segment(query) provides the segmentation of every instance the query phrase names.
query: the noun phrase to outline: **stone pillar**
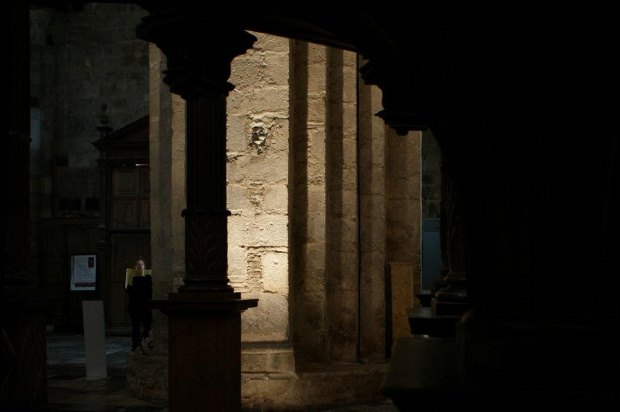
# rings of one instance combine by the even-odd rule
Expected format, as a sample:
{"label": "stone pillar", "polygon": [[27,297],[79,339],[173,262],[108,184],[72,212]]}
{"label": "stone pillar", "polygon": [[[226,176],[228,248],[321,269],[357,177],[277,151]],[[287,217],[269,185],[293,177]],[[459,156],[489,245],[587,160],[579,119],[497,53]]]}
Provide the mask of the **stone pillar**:
{"label": "stone pillar", "polygon": [[442,163],[441,172],[441,186],[440,217],[440,233],[439,237],[440,241],[440,257],[441,261],[438,276],[431,286],[431,291],[433,296],[441,289],[447,286],[445,279],[446,275],[448,274],[449,268],[447,252],[447,235],[448,221],[447,208],[448,198],[447,187],[448,189],[447,174]]}
{"label": "stone pillar", "polygon": [[441,244],[442,264],[441,271],[445,270],[447,262],[447,274],[440,280],[445,285],[436,291],[433,306],[435,315],[461,315],[468,309],[468,304],[466,287],[465,254],[462,229],[462,214],[460,208],[458,196],[458,190],[453,179],[450,175],[450,170],[446,170],[445,165],[442,169],[442,210],[446,213],[442,217],[440,234],[441,238]]}
{"label": "stone pillar", "polygon": [[358,293],[359,289],[358,268],[358,216],[357,193],[357,150],[356,135],[357,129],[356,54],[338,49],[327,48],[326,61],[326,133],[325,138],[326,214],[326,252],[327,286],[326,293],[327,315],[327,361],[332,362],[356,362],[358,358]]}
{"label": "stone pillar", "polygon": [[[385,274],[386,262],[385,258],[386,248],[385,244],[386,224],[385,183],[385,149],[386,127],[382,119],[374,115],[381,110],[381,91],[377,86],[359,85],[359,188],[360,250],[360,310],[359,317],[364,320],[360,323],[359,337],[360,343],[360,356],[362,360],[381,361],[386,358],[386,311]],[[366,60],[358,62],[361,66]]]}
{"label": "stone pillar", "polygon": [[227,273],[227,218],[230,213],[226,208],[226,97],[234,86],[228,82],[231,60],[252,46],[255,38],[246,32],[203,20],[188,10],[179,8],[153,12],[145,18],[137,30],[138,37],[156,44],[167,56],[168,67],[164,81],[173,93],[179,94],[187,101],[186,124],[186,194],[187,208],[182,212],[185,219],[185,250],[186,276],[177,293],[171,293],[168,300],[154,300],[151,305],[169,316],[169,406],[171,411],[200,410],[241,410],[241,390],[240,315],[243,310],[257,305],[257,299],[243,299],[229,284]]}
{"label": "stone pillar", "polygon": [[[392,104],[387,89],[388,85],[385,81],[386,67],[369,62],[360,68],[360,73],[366,84],[378,86],[382,90],[381,111],[375,114],[392,127],[385,130],[385,172],[385,262],[398,262],[399,266],[404,264],[413,267],[413,279],[402,284],[413,285],[413,291],[419,291],[421,286],[422,213],[421,202],[421,132],[411,130],[423,130],[417,114],[407,113],[403,111],[395,112],[391,110]],[[406,298],[398,302],[395,310],[402,310],[403,314],[416,303],[412,295],[407,293],[401,296],[411,296],[410,301]],[[386,288],[390,302],[386,302],[389,318],[393,317],[391,300],[395,297],[391,287],[399,288],[397,285],[389,285],[389,278]],[[392,323],[390,318],[388,324],[386,353],[390,351],[393,339],[391,331]],[[393,92],[402,93],[402,88],[389,89]],[[415,101],[409,95],[408,100]]]}
{"label": "stone pillar", "polygon": [[440,238],[440,248],[441,264],[437,278],[432,284],[429,293],[417,296],[421,299],[425,299],[429,303],[424,303],[422,308],[408,308],[409,321],[412,332],[416,335],[428,335],[434,337],[454,337],[456,333],[455,326],[458,319],[469,307],[466,285],[465,256],[462,227],[462,215],[459,202],[457,189],[453,178],[444,161],[441,168]]}
{"label": "stone pillar", "polygon": [[[392,347],[392,343],[403,334],[402,330],[408,309],[418,304],[413,294],[421,289],[421,257],[422,245],[421,170],[420,131],[411,131],[407,136],[400,136],[392,129],[388,130],[386,145],[386,261],[391,267],[391,275],[388,282],[389,315],[388,354]],[[392,278],[395,282],[391,283]]]}
{"label": "stone pillar", "polygon": [[9,76],[7,83],[9,91],[6,121],[8,132],[0,147],[2,169],[3,217],[2,233],[4,245],[2,249],[1,286],[2,290],[0,315],[2,332],[0,359],[0,410],[28,410],[44,408],[47,401],[46,340],[45,317],[53,307],[54,300],[45,297],[42,290],[37,287],[34,274],[30,221],[29,175],[30,171],[30,150],[29,17],[29,3],[19,0],[12,0],[7,8],[9,15],[9,35],[7,46]]}
{"label": "stone pillar", "polygon": [[325,258],[326,254],[325,201],[325,171],[324,167],[325,147],[325,47],[300,41],[291,41],[291,70],[290,77],[291,125],[290,148],[291,152],[290,177],[291,186],[289,211],[291,244],[290,257],[293,283],[291,289],[292,298],[295,303],[291,308],[292,314],[292,333],[297,365],[302,368],[310,364],[325,362],[326,326],[326,313],[325,290],[326,275]]}

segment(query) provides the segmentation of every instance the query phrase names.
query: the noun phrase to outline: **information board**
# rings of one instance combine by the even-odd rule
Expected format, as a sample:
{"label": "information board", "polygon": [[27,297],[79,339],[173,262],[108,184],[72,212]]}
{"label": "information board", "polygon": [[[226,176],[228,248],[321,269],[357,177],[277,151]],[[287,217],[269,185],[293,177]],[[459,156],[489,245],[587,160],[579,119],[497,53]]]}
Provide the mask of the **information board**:
{"label": "information board", "polygon": [[71,257],[71,291],[79,291],[96,290],[96,255],[75,255]]}

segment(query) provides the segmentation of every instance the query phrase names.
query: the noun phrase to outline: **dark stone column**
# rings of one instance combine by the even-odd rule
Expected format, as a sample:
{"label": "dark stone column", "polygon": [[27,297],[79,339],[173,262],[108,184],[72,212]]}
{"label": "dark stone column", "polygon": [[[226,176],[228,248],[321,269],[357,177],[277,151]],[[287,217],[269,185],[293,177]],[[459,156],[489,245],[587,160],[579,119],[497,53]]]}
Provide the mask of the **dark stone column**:
{"label": "dark stone column", "polygon": [[30,123],[29,4],[20,0],[12,0],[6,8],[9,15],[10,25],[7,45],[9,78],[6,82],[9,90],[6,120],[8,132],[0,147],[3,174],[1,179],[4,211],[2,225],[3,246],[1,264],[1,286],[2,292],[0,313],[2,330],[0,360],[0,410],[43,410],[47,401],[46,344],[45,317],[56,301],[46,298],[42,289],[37,287],[34,271],[30,222],[29,180],[30,166]]}
{"label": "dark stone column", "polygon": [[447,272],[438,283],[434,301],[433,310],[436,315],[462,315],[468,308],[466,285],[465,254],[462,229],[462,214],[459,207],[458,190],[452,177],[444,165],[442,169],[442,216],[440,232],[440,240],[442,259],[441,272],[445,271],[447,265]]}
{"label": "dark stone column", "polygon": [[227,82],[232,59],[252,46],[256,37],[222,22],[205,21],[206,17],[182,8],[163,11],[152,10],[137,30],[138,37],[156,44],[167,57],[168,65],[164,80],[173,93],[179,94],[187,101],[186,168],[186,191],[187,207],[183,212],[186,229],[186,277],[178,293],[171,293],[168,300],[153,301],[152,306],[169,316],[169,411],[204,410],[236,411],[240,409],[241,401],[241,312],[248,308],[257,306],[257,299],[243,299],[229,284],[227,273],[227,217],[231,214],[226,208],[226,98],[233,85]]}
{"label": "dark stone column", "polygon": [[411,330],[414,335],[428,335],[432,337],[454,337],[456,333],[456,323],[469,307],[466,285],[465,250],[463,240],[462,215],[459,203],[458,192],[454,179],[451,175],[455,171],[448,169],[444,159],[441,171],[440,241],[441,264],[437,279],[433,282],[430,290],[425,294],[417,294],[418,298],[429,303],[420,308],[408,308],[408,313]]}
{"label": "dark stone column", "polygon": [[431,286],[431,292],[433,297],[441,289],[447,286],[445,278],[449,271],[448,255],[447,251],[448,217],[447,209],[448,197],[447,188],[448,190],[447,174],[442,155],[442,165],[440,170],[441,174],[441,190],[440,213],[440,233],[439,237],[440,243],[440,256],[441,262],[438,276]]}

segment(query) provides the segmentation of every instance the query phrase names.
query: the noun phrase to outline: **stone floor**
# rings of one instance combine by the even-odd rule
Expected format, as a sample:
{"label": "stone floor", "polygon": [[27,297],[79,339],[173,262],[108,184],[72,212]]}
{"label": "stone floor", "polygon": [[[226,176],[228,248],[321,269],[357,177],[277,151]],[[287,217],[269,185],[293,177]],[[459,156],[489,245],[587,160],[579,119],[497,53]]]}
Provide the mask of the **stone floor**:
{"label": "stone floor", "polygon": [[47,338],[48,374],[48,411],[111,411],[144,412],[167,411],[167,408],[136,399],[129,395],[125,387],[125,362],[130,352],[131,337],[106,337],[106,352],[107,378],[89,380],[86,376],[86,364],[84,344],[84,336],[77,334],[55,333],[48,333]]}
{"label": "stone floor", "polygon": [[[169,411],[165,405],[158,405],[140,400],[131,396],[125,388],[125,362],[130,352],[131,337],[111,336],[106,337],[106,352],[107,378],[95,379],[87,379],[86,374],[86,364],[83,335],[72,333],[49,332],[47,336],[48,360],[48,411],[77,411],[86,412],[95,411],[144,412]],[[376,404],[353,405],[329,410],[329,412],[369,412],[373,411],[384,412],[394,412],[398,410],[388,401]]]}

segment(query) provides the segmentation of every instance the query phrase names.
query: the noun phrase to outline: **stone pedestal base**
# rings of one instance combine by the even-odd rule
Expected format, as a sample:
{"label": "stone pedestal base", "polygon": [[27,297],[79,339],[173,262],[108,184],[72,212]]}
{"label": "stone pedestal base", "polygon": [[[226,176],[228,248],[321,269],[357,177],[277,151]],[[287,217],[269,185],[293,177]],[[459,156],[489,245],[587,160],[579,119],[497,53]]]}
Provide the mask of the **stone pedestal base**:
{"label": "stone pedestal base", "polygon": [[215,299],[211,297],[202,298],[199,294],[179,293],[170,295],[170,300],[151,302],[152,308],[159,309],[169,317],[169,411],[210,410],[235,411],[240,410],[241,390],[241,328],[240,315],[243,310],[257,305],[257,299]]}

